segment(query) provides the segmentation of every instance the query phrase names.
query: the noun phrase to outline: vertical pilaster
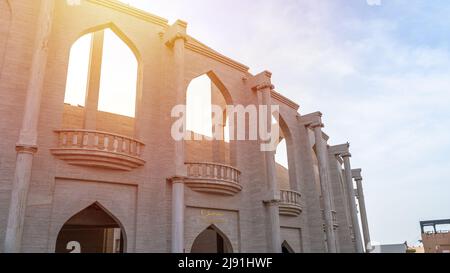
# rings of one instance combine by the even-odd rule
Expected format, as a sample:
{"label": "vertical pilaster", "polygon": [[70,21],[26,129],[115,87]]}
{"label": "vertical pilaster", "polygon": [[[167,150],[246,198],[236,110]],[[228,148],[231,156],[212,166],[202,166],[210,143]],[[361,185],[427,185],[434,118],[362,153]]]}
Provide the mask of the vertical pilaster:
{"label": "vertical pilaster", "polygon": [[38,126],[43,87],[48,55],[48,43],[51,33],[54,9],[54,0],[41,1],[40,11],[33,55],[30,73],[30,79],[28,84],[23,118],[18,143],[16,147],[17,154],[15,172],[12,187],[4,246],[4,253],[16,253],[21,252],[22,236],[27,203],[27,199],[29,188],[34,154],[37,152],[37,144]]}
{"label": "vertical pilaster", "polygon": [[[183,139],[175,141],[174,154],[175,170],[176,176],[171,179],[172,185],[172,221],[171,236],[172,242],[171,247],[172,253],[184,253],[184,226],[185,220],[184,216],[185,204],[185,192],[184,177],[186,176],[185,155],[185,143]],[[164,34],[165,45],[173,50],[173,81],[175,100],[175,105],[185,105],[186,92],[184,83],[185,57],[185,43],[187,39],[186,32],[187,23],[177,20]]]}
{"label": "vertical pilaster", "polygon": [[[269,150],[264,152],[265,156],[266,176],[268,180],[269,193],[267,199],[263,201],[267,207],[269,221],[270,235],[270,252],[277,253],[281,253],[282,249],[281,244],[281,233],[279,213],[279,191],[277,183],[277,179],[275,157],[275,151],[268,149]],[[274,87],[271,83],[271,72],[266,71],[256,76],[257,82],[254,90],[261,93],[262,97],[262,106],[265,106],[267,110],[265,119],[267,132],[272,132],[272,106],[271,97]]]}
{"label": "vertical pilaster", "polygon": [[319,165],[319,169],[320,183],[323,199],[325,222],[325,229],[327,237],[327,242],[328,252],[333,253],[337,253],[336,239],[334,227],[333,218],[332,212],[333,208],[331,193],[331,188],[329,175],[328,160],[328,155],[327,146],[324,140],[322,131],[323,125],[322,123],[314,123],[309,126],[314,130],[314,132],[316,147],[317,157]]}
{"label": "vertical pilaster", "polygon": [[353,176],[356,182],[357,187],[358,197],[362,227],[366,251],[368,252],[371,250],[367,248],[369,247],[371,242],[369,228],[368,223],[367,212],[366,210],[364,194],[362,182],[363,179],[361,175],[361,169],[355,169],[357,170],[352,170]]}
{"label": "vertical pilaster", "polygon": [[[174,69],[173,78],[175,91],[176,101],[176,105],[186,105],[186,93],[184,81],[185,60],[185,43],[187,39],[186,32],[186,23],[179,20],[167,31],[167,39],[166,45],[172,48],[173,52],[174,64]],[[176,175],[184,176],[186,171],[185,170],[185,153],[184,140],[175,141],[175,157]]]}
{"label": "vertical pilaster", "polygon": [[350,212],[351,212],[352,225],[354,232],[357,253],[363,253],[364,251],[359,222],[358,219],[358,214],[356,206],[356,201],[355,190],[353,184],[351,167],[350,160],[351,155],[349,152],[341,153],[344,163],[344,171],[346,183],[348,191]]}

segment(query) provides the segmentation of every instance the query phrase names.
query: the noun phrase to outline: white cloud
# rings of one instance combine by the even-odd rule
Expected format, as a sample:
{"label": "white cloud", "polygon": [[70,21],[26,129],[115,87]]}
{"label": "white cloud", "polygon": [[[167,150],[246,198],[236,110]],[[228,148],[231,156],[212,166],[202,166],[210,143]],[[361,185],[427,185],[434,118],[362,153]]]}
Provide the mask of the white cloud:
{"label": "white cloud", "polygon": [[380,6],[381,4],[381,0],[366,0],[367,4],[370,6]]}

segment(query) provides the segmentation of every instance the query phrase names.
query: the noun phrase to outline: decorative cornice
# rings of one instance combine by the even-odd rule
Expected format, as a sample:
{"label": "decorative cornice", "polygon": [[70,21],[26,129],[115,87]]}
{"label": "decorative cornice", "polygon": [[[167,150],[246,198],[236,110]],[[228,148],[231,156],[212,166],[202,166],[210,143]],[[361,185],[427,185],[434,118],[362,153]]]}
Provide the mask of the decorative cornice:
{"label": "decorative cornice", "polygon": [[271,97],[275,99],[293,109],[296,111],[298,111],[300,107],[300,106],[291,100],[282,95],[274,90],[272,90]]}
{"label": "decorative cornice", "polygon": [[16,149],[17,153],[21,153],[34,154],[38,151],[38,147],[35,145],[20,144],[16,144]]}
{"label": "decorative cornice", "polygon": [[249,69],[250,68],[246,66],[227,57],[219,53],[203,44],[194,38],[190,36],[187,36],[188,40],[185,45],[186,49],[217,61],[238,70],[239,71],[246,73],[248,73]]}
{"label": "decorative cornice", "polygon": [[116,0],[87,0],[88,2],[109,8],[132,16],[139,19],[143,20],[147,22],[153,23],[165,28],[168,27],[168,20],[158,16],[149,13],[128,5]]}

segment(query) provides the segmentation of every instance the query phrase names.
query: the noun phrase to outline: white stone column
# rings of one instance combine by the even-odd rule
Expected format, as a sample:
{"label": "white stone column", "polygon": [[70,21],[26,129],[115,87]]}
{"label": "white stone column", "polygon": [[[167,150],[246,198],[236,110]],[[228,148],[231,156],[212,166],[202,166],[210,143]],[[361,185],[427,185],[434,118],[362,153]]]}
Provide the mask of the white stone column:
{"label": "white stone column", "polygon": [[327,242],[328,252],[333,253],[337,253],[336,239],[334,227],[332,211],[333,209],[330,179],[329,175],[328,160],[328,155],[327,146],[324,140],[322,131],[323,125],[322,123],[314,123],[309,126],[314,130],[317,156],[319,167],[320,184],[322,193],[324,209],[325,223],[325,229],[327,238]]}
{"label": "white stone column", "polygon": [[358,199],[359,203],[360,213],[361,220],[363,233],[365,246],[367,252],[370,252],[371,249],[368,249],[369,246],[371,241],[368,223],[367,213],[365,203],[363,187],[362,182],[363,178],[360,174],[362,169],[353,170],[353,174],[358,174],[353,176],[355,180],[357,185]]}
{"label": "white stone column", "polygon": [[16,146],[17,153],[15,171],[12,187],[4,245],[4,253],[16,253],[21,252],[22,238],[23,228],[26,211],[27,199],[31,176],[33,158],[37,150],[37,141],[39,116],[48,54],[48,44],[51,33],[54,9],[54,0],[41,1],[40,12],[37,24],[37,31],[34,44],[34,49],[30,72],[30,77],[27,89],[23,119],[18,142]]}
{"label": "white stone column", "polygon": [[184,190],[185,192],[184,178],[180,177],[175,177],[171,179],[172,185],[172,239],[171,247],[172,253],[184,253],[184,226],[185,216],[184,218],[185,205]]}
{"label": "white stone column", "polygon": [[[271,237],[270,238],[270,250],[274,253],[282,253],[281,240],[281,232],[279,214],[279,191],[277,183],[277,178],[275,158],[275,151],[265,151],[265,160],[266,172],[269,188],[269,196],[264,202],[267,207],[269,215]],[[254,88],[262,94],[262,104],[267,107],[267,115],[266,119],[267,123],[267,131],[272,132],[272,110],[271,94],[274,87],[269,81],[261,83]],[[270,79],[270,72],[263,73]]]}
{"label": "white stone column", "polygon": [[350,161],[351,154],[347,152],[340,154],[344,162],[344,169],[345,177],[349,199],[349,203],[353,229],[355,238],[356,248],[357,253],[364,253],[363,243],[362,240],[360,227],[358,219],[358,214],[356,206],[356,200],[355,191],[353,183],[351,166]]}
{"label": "white stone column", "polygon": [[[175,96],[175,105],[186,105],[186,93],[187,91],[185,87],[185,44],[187,40],[186,29],[187,25],[184,21],[177,20],[167,31],[165,35],[165,43],[168,47],[172,47],[174,62],[173,80]],[[175,157],[176,175],[185,176],[186,171],[185,162],[185,144],[183,139],[179,141],[175,141]]]}
{"label": "white stone column", "polygon": [[[170,179],[172,183],[172,221],[171,236],[172,242],[171,247],[172,253],[184,253],[184,224],[185,220],[184,216],[185,206],[185,192],[184,177],[186,176],[185,155],[185,143],[183,139],[174,142],[174,160],[176,176]],[[173,83],[175,99],[175,105],[186,105],[185,75],[184,71],[185,67],[185,43],[187,39],[186,30],[187,25],[184,21],[177,20],[166,32],[163,37],[166,45],[173,50]]]}

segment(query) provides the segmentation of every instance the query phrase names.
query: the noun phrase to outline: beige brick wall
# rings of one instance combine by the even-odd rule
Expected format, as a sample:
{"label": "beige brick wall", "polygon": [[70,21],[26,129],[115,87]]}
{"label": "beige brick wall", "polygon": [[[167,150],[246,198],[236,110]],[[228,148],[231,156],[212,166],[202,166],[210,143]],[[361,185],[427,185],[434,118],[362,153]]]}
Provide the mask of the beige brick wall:
{"label": "beige brick wall", "polygon": [[[99,111],[97,113],[97,130],[100,131],[108,132],[131,137],[135,137],[135,119],[130,117],[118,115],[116,114]],[[74,106],[66,104],[64,106],[63,119],[61,127],[64,129],[84,129],[84,107]]]}
{"label": "beige brick wall", "polygon": [[[171,136],[172,119],[170,114],[173,106],[177,104],[174,82],[174,66],[173,51],[162,43],[161,34],[167,26],[148,17],[137,17],[124,6],[122,11],[86,0],[79,6],[68,6],[65,1],[56,1],[56,6],[39,120],[38,141],[39,149],[34,159],[23,236],[23,252],[53,252],[59,229],[70,217],[94,202],[98,202],[120,221],[126,231],[127,251],[132,252],[166,252],[170,251],[171,201],[171,185],[166,179],[175,175],[175,143]],[[137,53],[139,68],[137,115],[135,119],[102,112],[97,113],[97,130],[136,137],[146,145],[142,156],[146,165],[128,172],[70,165],[52,155],[50,150],[58,144],[54,129],[71,128],[83,128],[83,108],[64,105],[68,62],[71,45],[83,34],[101,29],[109,26]],[[233,197],[194,192],[190,188],[186,189],[186,210],[185,240],[187,252],[198,235],[212,223],[229,239],[235,252],[269,252],[268,214],[263,202],[267,196],[269,187],[266,176],[264,153],[260,151],[260,141],[234,141],[230,143],[190,141],[186,143],[186,161],[211,161],[232,165],[241,171],[242,191]],[[22,121],[25,96],[34,45],[33,40],[40,1],[16,0],[11,2],[13,11],[8,40],[5,39],[4,8],[0,17],[0,59],[3,63],[0,85],[0,116],[5,117],[0,120],[0,246],[3,242],[16,157],[15,146]],[[323,252],[324,247],[319,195],[317,191],[308,130],[298,124],[298,110],[282,101],[273,100],[280,105],[283,134],[287,140],[289,170],[279,168],[279,185],[301,192],[304,209],[299,217],[281,217],[282,235],[297,252]],[[224,58],[216,58],[198,52],[186,49],[185,87],[197,76],[208,73],[214,83],[213,103],[250,105],[259,103],[258,96],[247,79],[253,76]],[[211,217],[202,216],[202,210],[213,212]],[[1,7],[5,7],[5,0],[0,0]]]}

